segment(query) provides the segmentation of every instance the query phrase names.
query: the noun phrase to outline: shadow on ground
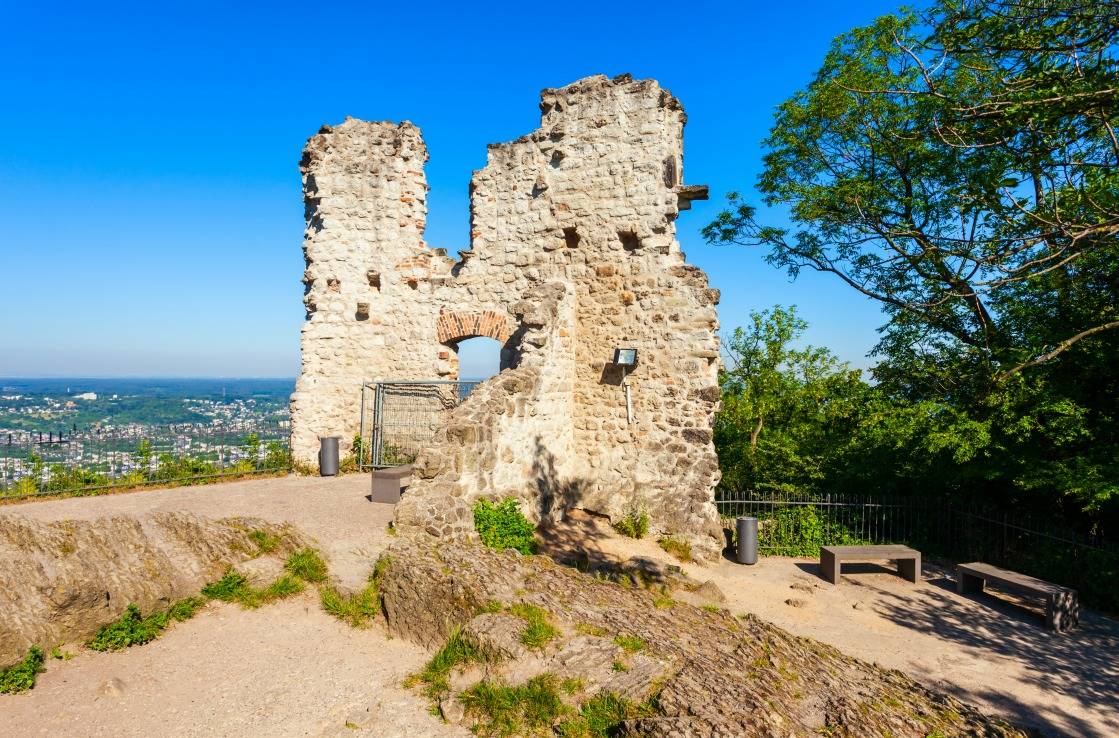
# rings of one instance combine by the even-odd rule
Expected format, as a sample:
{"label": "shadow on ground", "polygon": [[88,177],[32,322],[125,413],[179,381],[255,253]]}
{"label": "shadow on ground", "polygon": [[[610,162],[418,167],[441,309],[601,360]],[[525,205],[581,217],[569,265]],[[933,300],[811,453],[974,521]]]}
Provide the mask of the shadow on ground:
{"label": "shadow on ground", "polygon": [[[993,588],[990,592],[966,596],[957,594],[955,579],[945,567],[926,566],[927,581],[919,599],[902,591],[879,589],[875,611],[900,627],[933,635],[966,648],[978,649],[998,658],[1015,661],[1023,667],[1026,680],[1041,689],[1070,697],[1092,713],[1106,707],[1113,712],[1119,697],[1119,622],[1090,612],[1082,612],[1080,627],[1058,634],[1045,628],[1042,605]],[[1030,716],[1030,722],[1050,735],[1098,736],[1098,730],[1064,710],[1023,704],[993,689],[978,691],[984,699],[1013,715]],[[936,680],[938,687],[959,694],[951,685],[943,682],[930,671],[922,676]],[[1113,735],[1119,735],[1119,721],[1109,720],[1107,724]],[[992,684],[997,683],[998,672],[991,672]],[[1068,732],[1070,726],[1077,726],[1076,732]],[[977,694],[973,689],[962,697]]]}

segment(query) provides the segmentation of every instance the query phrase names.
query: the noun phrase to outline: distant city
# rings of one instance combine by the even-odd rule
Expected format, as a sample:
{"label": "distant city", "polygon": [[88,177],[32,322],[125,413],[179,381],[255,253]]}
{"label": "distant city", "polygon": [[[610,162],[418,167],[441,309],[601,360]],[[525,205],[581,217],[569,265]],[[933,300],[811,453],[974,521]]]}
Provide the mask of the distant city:
{"label": "distant city", "polygon": [[163,477],[186,478],[275,467],[287,463],[288,402],[294,387],[294,379],[30,379],[4,378],[0,380],[0,492],[12,493],[22,480],[23,493],[108,485],[131,479],[141,482],[157,481]]}

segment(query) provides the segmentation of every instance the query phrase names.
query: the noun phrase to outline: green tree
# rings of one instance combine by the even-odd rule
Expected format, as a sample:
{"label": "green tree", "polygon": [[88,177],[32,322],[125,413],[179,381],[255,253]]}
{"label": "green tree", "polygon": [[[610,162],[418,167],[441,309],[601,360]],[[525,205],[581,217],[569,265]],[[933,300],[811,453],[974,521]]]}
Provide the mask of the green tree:
{"label": "green tree", "polygon": [[[704,232],[710,242],[762,246],[769,262],[796,277],[803,268],[829,273],[882,305],[887,318],[876,353],[875,386],[847,444],[879,462],[886,484],[981,495],[1007,503],[1028,502],[1046,511],[1085,515],[1085,527],[1119,527],[1119,223],[1119,62],[1119,3],[1058,0],[939,0],[925,13],[902,11],[838,37],[813,81],[778,108],[757,187],[766,206],[788,208],[788,225],[765,223],[739,194]],[[851,453],[843,472],[851,483],[866,470]]]}
{"label": "green tree", "polygon": [[751,206],[732,193],[731,206],[704,230],[708,241],[768,246],[768,260],[796,276],[803,267],[833,274],[860,292],[883,303],[891,321],[886,350],[905,348],[934,371],[947,356],[953,372],[999,380],[1052,360],[1080,342],[1119,329],[1119,301],[1097,299],[1095,311],[1068,309],[1042,330],[1018,330],[1018,303],[1051,302],[1057,311],[1067,292],[1102,291],[1115,298],[1115,237],[1119,230],[1119,70],[1113,53],[1119,36],[1119,5],[1060,0],[942,1],[922,17],[905,10],[837,38],[813,83],[779,107],[758,187],[767,206],[788,205],[792,228],[761,224]]}

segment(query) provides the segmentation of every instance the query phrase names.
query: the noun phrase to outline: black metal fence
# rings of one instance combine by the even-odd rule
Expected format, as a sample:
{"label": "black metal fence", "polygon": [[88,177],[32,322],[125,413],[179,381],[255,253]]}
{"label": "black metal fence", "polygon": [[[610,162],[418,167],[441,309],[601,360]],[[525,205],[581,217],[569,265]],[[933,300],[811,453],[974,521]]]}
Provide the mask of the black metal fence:
{"label": "black metal fence", "polygon": [[427,380],[423,381],[391,381],[366,383],[363,387],[358,465],[360,469],[380,468],[410,463],[422,449],[430,445],[435,434],[445,423],[446,414],[462,402],[480,381]]}
{"label": "black metal fence", "polygon": [[974,503],[944,498],[862,495],[810,495],[767,492],[735,495],[738,499],[717,499],[715,504],[724,519],[747,515],[759,519],[759,550],[765,554],[816,558],[822,545],[905,543],[932,555],[956,561],[980,560],[1078,589],[1087,601],[1119,612],[1119,545],[1098,535],[1087,535],[1056,516],[1046,519],[1020,511],[997,510]]}
{"label": "black metal fence", "polygon": [[62,493],[90,493],[110,488],[197,481],[206,479],[285,471],[292,467],[289,446],[290,424],[287,420],[250,420],[246,421],[226,421],[219,424],[135,425],[110,428],[93,428],[67,433],[12,432],[0,434],[0,499]]}

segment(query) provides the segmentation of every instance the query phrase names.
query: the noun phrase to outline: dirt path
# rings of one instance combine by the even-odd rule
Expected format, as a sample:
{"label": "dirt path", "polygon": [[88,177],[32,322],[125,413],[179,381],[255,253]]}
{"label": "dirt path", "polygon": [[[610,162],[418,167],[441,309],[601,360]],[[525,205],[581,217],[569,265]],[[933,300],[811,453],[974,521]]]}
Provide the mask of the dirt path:
{"label": "dirt path", "polygon": [[188,512],[214,518],[246,515],[280,523],[289,522],[315,538],[330,564],[331,573],[346,587],[357,587],[365,580],[377,555],[388,543],[387,526],[392,517],[392,505],[369,502],[365,496],[370,493],[370,478],[367,473],[325,478],[292,475],[285,477],[97,496],[38,501],[0,506],[0,517],[11,514],[43,520],[72,519],[90,520],[106,516],[163,511]]}
{"label": "dirt path", "polygon": [[0,696],[0,733],[12,736],[199,736],[376,736],[380,737],[467,736],[471,733],[430,716],[424,699],[400,687],[401,681],[424,663],[428,655],[405,641],[388,639],[380,628],[356,631],[322,612],[315,597],[308,594],[249,612],[234,605],[212,604],[190,621],[175,625],[156,641],[118,653],[98,653],[82,649],[70,662],[48,659],[47,670],[30,693]]}
{"label": "dirt path", "polygon": [[[1045,735],[1079,738],[1113,738],[1119,734],[1119,621],[1084,611],[1079,628],[1068,634],[1055,634],[1043,628],[1040,611],[1007,595],[959,596],[947,570],[925,562],[923,582],[915,586],[876,565],[845,565],[840,585],[832,586],[818,576],[818,561],[763,556],[755,566],[743,566],[725,559],[712,566],[683,565],[694,579],[714,581],[727,596],[726,606],[734,613],[750,612],[793,633],[828,643],[845,653],[904,672],[936,689],[948,692],[988,712],[1043,731]],[[621,538],[594,522],[581,522],[579,531],[560,535],[561,539],[579,539],[581,547],[618,560],[640,555],[668,562],[674,561],[652,541]]]}

